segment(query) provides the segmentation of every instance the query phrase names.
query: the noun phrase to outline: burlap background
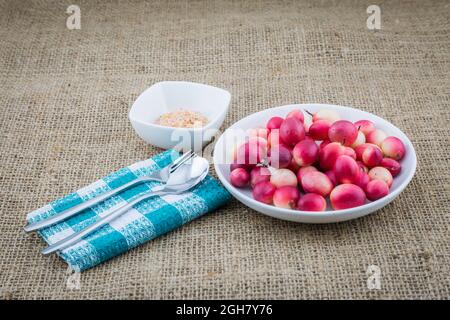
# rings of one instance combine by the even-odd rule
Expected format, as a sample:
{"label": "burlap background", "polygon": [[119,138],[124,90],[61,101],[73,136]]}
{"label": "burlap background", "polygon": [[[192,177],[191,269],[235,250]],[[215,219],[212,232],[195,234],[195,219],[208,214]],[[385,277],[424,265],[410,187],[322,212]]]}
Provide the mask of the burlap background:
{"label": "burlap background", "polygon": [[[366,7],[374,1],[150,1],[114,1],[96,4],[92,1],[10,1],[0,2],[0,109],[1,136],[0,145],[0,293],[2,298],[394,298],[449,298],[449,247],[450,77],[450,5],[448,1],[382,2],[382,31],[369,31],[366,26]],[[28,235],[21,230],[27,212],[70,192],[116,169],[147,157],[159,151],[140,140],[134,133],[127,119],[127,112],[136,96],[150,85],[160,80],[188,80],[225,87],[234,95],[225,127],[257,110],[294,102],[333,103],[358,107],[388,119],[409,135],[418,153],[418,170],[410,186],[390,205],[375,214],[351,222],[329,225],[305,225],[276,220],[256,213],[233,200],[229,205],[178,230],[82,274],[80,291],[67,288],[66,265],[55,256],[44,257],[38,252],[44,245],[36,234]],[[65,25],[67,6],[74,3],[81,7],[82,30],[68,30]],[[381,290],[368,291],[366,271],[371,264],[381,268]]]}

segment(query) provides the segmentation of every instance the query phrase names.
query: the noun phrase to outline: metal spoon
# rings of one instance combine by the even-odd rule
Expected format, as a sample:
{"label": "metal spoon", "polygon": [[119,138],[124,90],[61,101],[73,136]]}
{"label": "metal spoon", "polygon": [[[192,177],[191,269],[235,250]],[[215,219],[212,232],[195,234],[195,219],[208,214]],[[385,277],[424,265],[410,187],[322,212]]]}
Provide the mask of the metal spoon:
{"label": "metal spoon", "polygon": [[149,175],[143,176],[133,180],[121,186],[101,194],[80,204],[63,211],[48,218],[27,225],[23,228],[26,232],[30,232],[48,227],[73,216],[84,210],[93,206],[119,193],[145,182],[152,181],[167,182],[171,175],[182,167],[187,161],[196,156],[196,154],[191,152],[186,153],[164,168]]}
{"label": "metal spoon", "polygon": [[192,188],[202,181],[206,176],[210,165],[206,159],[199,157],[195,157],[190,165],[185,165],[181,167],[170,176],[166,184],[162,185],[156,186],[148,193],[139,197],[131,202],[126,204],[105,216],[86,228],[67,237],[49,246],[42,251],[43,254],[47,254],[52,253],[58,250],[62,250],[74,244],[81,239],[119,217],[138,203],[151,197],[159,195],[159,196],[169,194],[180,194]]}

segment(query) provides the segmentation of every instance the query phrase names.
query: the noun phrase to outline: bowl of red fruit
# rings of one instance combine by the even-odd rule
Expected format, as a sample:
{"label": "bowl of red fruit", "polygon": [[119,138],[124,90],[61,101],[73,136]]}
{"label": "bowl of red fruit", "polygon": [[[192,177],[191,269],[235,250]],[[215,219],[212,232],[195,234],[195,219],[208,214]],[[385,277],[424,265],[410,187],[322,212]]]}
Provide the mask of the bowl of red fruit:
{"label": "bowl of red fruit", "polygon": [[267,109],[250,115],[235,123],[224,132],[217,142],[214,149],[214,164],[217,175],[223,184],[232,195],[245,205],[259,212],[277,218],[291,221],[309,223],[329,223],[350,220],[369,214],[385,206],[392,201],[403,191],[414,176],[417,162],[415,150],[410,140],[401,130],[389,122],[375,115],[355,108],[324,104],[296,104]]}

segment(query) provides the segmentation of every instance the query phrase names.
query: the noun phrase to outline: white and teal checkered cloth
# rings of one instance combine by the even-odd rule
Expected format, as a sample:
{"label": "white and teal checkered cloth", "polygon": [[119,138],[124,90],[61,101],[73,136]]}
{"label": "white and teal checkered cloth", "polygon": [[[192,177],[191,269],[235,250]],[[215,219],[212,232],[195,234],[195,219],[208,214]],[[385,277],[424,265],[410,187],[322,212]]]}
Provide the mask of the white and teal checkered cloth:
{"label": "white and teal checkered cloth", "polygon": [[[178,195],[157,196],[139,203],[123,215],[97,231],[70,247],[58,254],[76,271],[83,271],[172,230],[221,206],[230,199],[229,193],[222,187],[220,183],[208,175],[199,185],[185,193]],[[60,212],[85,201],[99,194],[128,182],[140,176],[148,174],[167,165],[178,156],[176,152],[169,150],[144,161],[139,162],[119,170],[81,189],[28,214],[27,218],[28,222],[35,222]],[[129,189],[62,222],[39,231],[40,234],[48,244],[52,244],[65,237],[84,228],[109,212],[111,208],[124,202],[129,201],[140,195],[159,183],[155,182],[148,182]]]}

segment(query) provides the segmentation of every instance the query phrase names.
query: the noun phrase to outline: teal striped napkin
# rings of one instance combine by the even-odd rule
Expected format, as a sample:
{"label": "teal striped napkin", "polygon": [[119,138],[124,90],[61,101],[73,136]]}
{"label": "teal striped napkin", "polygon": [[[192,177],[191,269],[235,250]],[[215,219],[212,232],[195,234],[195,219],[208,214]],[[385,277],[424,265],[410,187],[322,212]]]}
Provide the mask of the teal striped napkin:
{"label": "teal striped napkin", "polygon": [[[225,203],[230,199],[230,195],[219,182],[208,175],[199,185],[185,193],[178,195],[157,196],[139,203],[120,217],[72,246],[59,252],[60,256],[76,271],[83,271],[172,230],[217,208]],[[28,222],[35,222],[60,212],[83,202],[99,194],[122,185],[140,176],[148,174],[167,165],[179,155],[176,151],[168,150],[149,159],[131,165],[121,169],[81,189],[32,212],[27,215]],[[48,244],[52,244],[65,237],[84,228],[106,214],[115,206],[131,201],[160,183],[156,182],[150,182],[138,185],[88,209],[56,225],[40,230],[39,233]]]}

